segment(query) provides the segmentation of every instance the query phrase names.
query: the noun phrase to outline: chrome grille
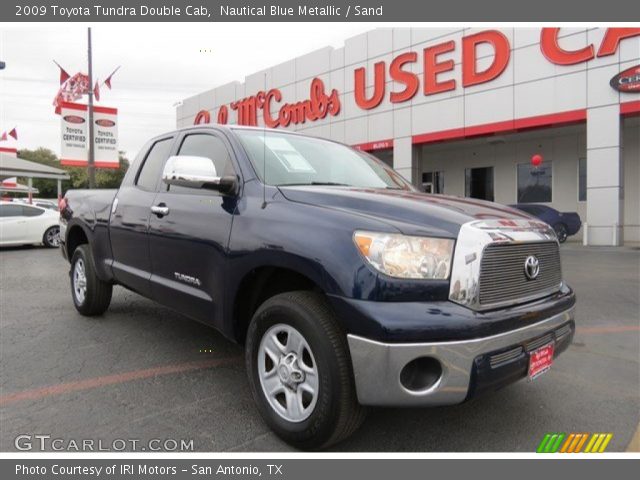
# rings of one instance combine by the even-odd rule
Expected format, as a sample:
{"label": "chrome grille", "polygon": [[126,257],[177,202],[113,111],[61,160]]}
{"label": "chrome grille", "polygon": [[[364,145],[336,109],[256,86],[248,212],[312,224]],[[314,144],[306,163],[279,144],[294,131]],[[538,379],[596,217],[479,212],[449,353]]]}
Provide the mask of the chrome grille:
{"label": "chrome grille", "polygon": [[522,354],[523,350],[524,349],[520,346],[517,347],[498,354],[491,355],[489,359],[491,368],[495,368],[502,365],[507,363],[517,358]]}
{"label": "chrome grille", "polygon": [[[559,289],[561,282],[561,270],[558,244],[554,242],[538,242],[536,243],[501,243],[488,245],[484,250],[480,267],[479,290],[479,303],[484,307],[529,300],[547,295]],[[540,268],[538,276],[532,280],[525,275],[525,261],[529,255],[534,255],[539,261]]]}
{"label": "chrome grille", "polygon": [[550,343],[555,339],[552,333],[550,333],[531,341],[525,344],[525,347],[528,352],[535,350],[541,347]]}
{"label": "chrome grille", "polygon": [[571,325],[568,324],[556,330],[555,333],[556,341],[559,341],[558,342],[563,340],[565,336],[569,335],[571,332]]}

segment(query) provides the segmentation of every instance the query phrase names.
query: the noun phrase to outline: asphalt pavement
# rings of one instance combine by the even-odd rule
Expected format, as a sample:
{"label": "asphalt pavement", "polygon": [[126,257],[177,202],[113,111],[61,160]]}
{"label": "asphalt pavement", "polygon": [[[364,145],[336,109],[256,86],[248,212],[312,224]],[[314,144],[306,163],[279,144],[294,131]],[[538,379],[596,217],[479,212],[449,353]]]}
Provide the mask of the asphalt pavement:
{"label": "asphalt pavement", "polygon": [[[70,296],[68,266],[57,251],[40,248],[0,249],[0,451],[16,451],[16,445],[38,449],[41,440],[50,451],[53,439],[60,440],[54,446],[72,449],[83,441],[92,441],[95,448],[162,448],[173,450],[182,439],[196,451],[283,451],[292,450],[265,427],[251,399],[240,347],[229,342],[213,330],[117,286],[109,311],[100,318],[85,318],[76,313]],[[405,451],[442,452],[503,451],[534,452],[546,432],[613,432],[607,451],[624,451],[630,448],[640,420],[640,250],[631,248],[586,248],[569,245],[562,247],[563,275],[577,292],[577,333],[573,345],[558,359],[550,371],[531,383],[523,381],[460,406],[423,409],[373,409],[363,427],[346,441],[333,448],[337,451]]]}

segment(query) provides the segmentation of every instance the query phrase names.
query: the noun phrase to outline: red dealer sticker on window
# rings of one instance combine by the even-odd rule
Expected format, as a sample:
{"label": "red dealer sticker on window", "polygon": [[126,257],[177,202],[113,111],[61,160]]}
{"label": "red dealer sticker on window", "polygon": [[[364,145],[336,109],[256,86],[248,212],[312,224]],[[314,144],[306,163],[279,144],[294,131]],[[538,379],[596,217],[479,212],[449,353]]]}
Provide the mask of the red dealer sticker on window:
{"label": "red dealer sticker on window", "polygon": [[536,378],[549,370],[553,363],[554,347],[554,343],[550,343],[537,349],[530,353],[530,357],[528,375],[530,381]]}

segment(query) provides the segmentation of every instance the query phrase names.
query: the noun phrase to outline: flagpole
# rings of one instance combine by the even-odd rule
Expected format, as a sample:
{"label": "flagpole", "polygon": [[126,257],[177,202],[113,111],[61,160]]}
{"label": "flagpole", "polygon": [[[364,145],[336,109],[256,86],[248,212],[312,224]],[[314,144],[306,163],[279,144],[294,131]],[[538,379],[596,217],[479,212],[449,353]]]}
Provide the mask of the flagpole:
{"label": "flagpole", "polygon": [[93,83],[92,60],[92,50],[91,27],[88,27],[88,80],[89,84],[88,93],[88,112],[89,134],[88,164],[87,169],[89,184],[89,188],[95,188],[95,159],[94,142],[93,101]]}

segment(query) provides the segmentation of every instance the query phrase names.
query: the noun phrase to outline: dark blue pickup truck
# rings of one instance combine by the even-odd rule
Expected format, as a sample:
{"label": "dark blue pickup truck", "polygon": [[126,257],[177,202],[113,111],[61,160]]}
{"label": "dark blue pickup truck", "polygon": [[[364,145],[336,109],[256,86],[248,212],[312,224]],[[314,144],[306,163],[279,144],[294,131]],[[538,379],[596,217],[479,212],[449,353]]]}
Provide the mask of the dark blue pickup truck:
{"label": "dark blue pickup truck", "polygon": [[120,285],[217,329],[231,340],[245,345],[249,381],[258,409],[271,428],[286,441],[305,449],[320,449],[346,438],[363,422],[366,406],[428,406],[456,404],[525,377],[532,379],[544,372],[573,339],[575,295],[562,279],[558,240],[552,228],[524,212],[484,201],[420,193],[394,171],[371,156],[335,142],[285,132],[242,127],[198,126],[172,132],[152,139],[133,162],[119,190],[69,191],[61,202],[61,250],[69,262],[73,304],[82,315],[101,315],[109,306],[113,285]]}

